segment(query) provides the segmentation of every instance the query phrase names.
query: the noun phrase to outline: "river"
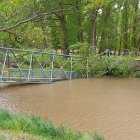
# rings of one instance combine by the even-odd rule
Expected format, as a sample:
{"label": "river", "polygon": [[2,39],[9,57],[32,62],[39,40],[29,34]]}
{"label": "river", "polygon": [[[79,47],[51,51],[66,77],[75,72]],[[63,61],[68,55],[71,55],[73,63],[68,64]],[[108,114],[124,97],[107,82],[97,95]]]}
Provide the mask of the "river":
{"label": "river", "polygon": [[120,78],[106,77],[97,79],[96,78],[86,79],[78,79],[70,81],[64,81],[56,82],[52,84],[42,84],[11,86],[4,88],[0,88],[0,108],[5,108],[15,112],[27,114],[34,114],[38,116],[41,116],[52,121],[57,124],[64,124],[71,128],[77,129],[81,131],[88,132],[92,132],[96,131],[102,133],[107,140],[140,140],[140,79],[132,78]]}

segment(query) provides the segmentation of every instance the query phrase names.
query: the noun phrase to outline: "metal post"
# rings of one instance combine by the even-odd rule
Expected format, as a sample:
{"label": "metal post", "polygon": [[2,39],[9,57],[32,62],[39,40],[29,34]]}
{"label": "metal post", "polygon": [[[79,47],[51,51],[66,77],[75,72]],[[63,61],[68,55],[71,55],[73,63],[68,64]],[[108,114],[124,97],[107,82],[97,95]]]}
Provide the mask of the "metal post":
{"label": "metal post", "polygon": [[54,65],[54,61],[55,55],[56,54],[52,53],[52,57],[51,70],[51,82],[53,81],[53,77]]}
{"label": "metal post", "polygon": [[32,68],[32,64],[33,56],[33,52],[31,50],[30,59],[30,63],[28,75],[28,82],[30,80],[30,76]]}
{"label": "metal post", "polygon": [[7,62],[8,68],[8,81],[11,75],[10,74],[10,62],[9,51],[7,53],[8,57],[6,58],[8,58]]}
{"label": "metal post", "polygon": [[0,77],[0,82],[2,82],[3,75],[6,63],[8,51],[9,51],[7,48],[4,60],[2,69]]}
{"label": "metal post", "polygon": [[87,79],[89,76],[89,71],[88,73],[89,68],[88,57],[87,60]]}
{"label": "metal post", "polygon": [[[34,64],[34,57],[32,55],[32,63],[31,67],[32,69],[31,74],[31,78],[35,78],[33,76],[34,70],[34,66],[33,68]],[[34,54],[35,56],[35,53]]]}
{"label": "metal post", "polygon": [[73,59],[71,55],[70,58],[71,56],[70,60],[71,58],[70,62],[71,60],[70,67],[70,81],[72,78],[72,72],[73,66],[72,61]]}
{"label": "metal post", "polygon": [[107,55],[109,58],[111,54],[110,50],[107,50]]}

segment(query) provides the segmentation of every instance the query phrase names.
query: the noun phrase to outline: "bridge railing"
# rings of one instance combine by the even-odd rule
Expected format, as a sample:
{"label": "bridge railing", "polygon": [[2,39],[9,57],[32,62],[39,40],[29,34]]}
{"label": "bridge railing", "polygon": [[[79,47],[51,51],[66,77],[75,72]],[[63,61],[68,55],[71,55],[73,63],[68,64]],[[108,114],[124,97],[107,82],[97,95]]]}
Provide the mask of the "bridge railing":
{"label": "bridge railing", "polygon": [[72,78],[81,77],[88,77],[88,71],[84,73],[81,69],[79,64],[86,68],[84,69],[86,70],[88,66],[87,60],[86,62],[83,58],[71,55],[67,55],[57,54],[53,52],[50,53],[46,52],[31,50],[18,49],[8,48],[2,48],[1,46],[0,51],[0,82],[23,82],[27,83],[29,82],[33,83],[33,82],[37,83],[41,82],[48,83],[58,80],[66,79],[71,80]]}

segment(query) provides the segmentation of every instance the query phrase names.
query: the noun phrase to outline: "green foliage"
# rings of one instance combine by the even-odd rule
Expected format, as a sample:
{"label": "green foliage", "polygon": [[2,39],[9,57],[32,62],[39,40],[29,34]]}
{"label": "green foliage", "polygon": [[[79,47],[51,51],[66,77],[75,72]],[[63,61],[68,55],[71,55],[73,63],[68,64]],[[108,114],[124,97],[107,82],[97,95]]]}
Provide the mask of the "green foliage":
{"label": "green foliage", "polygon": [[86,59],[85,60],[83,59],[75,61],[75,63],[73,65],[74,69],[76,72],[80,72],[84,74],[85,76],[87,73],[91,76],[95,77],[99,77],[103,76],[107,74],[114,76],[125,77],[133,76],[133,58],[131,57],[123,57],[117,56],[119,57],[113,56],[108,57],[106,56],[101,56],[103,57],[97,56],[90,56],[88,60],[88,63]]}
{"label": "green foliage", "polygon": [[[2,0],[4,1],[0,1],[0,45],[5,47],[22,48],[31,49],[31,48],[43,50],[46,50],[46,48],[61,49],[63,52],[68,54],[68,50],[72,50],[72,52],[76,52],[76,56],[84,57],[81,59],[72,61],[74,62],[73,67],[74,71],[79,73],[89,73],[93,76],[99,77],[109,71],[112,75],[125,77],[131,75],[131,62],[128,57],[124,58],[104,57],[102,59],[99,57],[92,57],[92,51],[91,46],[93,46],[93,36],[97,43],[95,45],[98,52],[102,52],[107,49],[112,50],[116,52],[121,52],[127,50],[135,50],[139,51],[139,31],[140,27],[138,25],[139,18],[138,14],[140,10],[138,7],[139,3],[139,0],[128,1],[114,0],[62,0],[64,1],[58,0],[39,0],[35,1],[25,0],[11,0],[10,2]],[[70,70],[69,60],[58,56],[58,62],[55,58],[54,65],[58,69],[60,66],[59,62],[66,65],[61,68]],[[23,56],[16,56],[21,60],[27,60],[27,64],[30,56],[26,54]],[[38,55],[38,60],[42,63],[44,63],[44,60],[50,58]],[[40,67],[38,63],[33,62],[36,67]],[[89,60],[89,67],[87,67],[87,56]],[[26,68],[28,65],[25,64]],[[47,65],[50,67],[50,64]],[[80,61],[81,63],[77,62]]]}
{"label": "green foliage", "polygon": [[77,43],[75,44],[70,46],[70,49],[74,50],[75,52],[76,50],[76,54],[81,56],[82,57],[88,57],[91,53],[91,46],[90,48],[89,44],[85,43]]}
{"label": "green foliage", "polygon": [[6,140],[6,137],[5,136],[0,134],[0,140]]}
{"label": "green foliage", "polygon": [[[138,6],[139,4],[139,0],[128,1],[114,0],[57,0],[39,0],[35,1],[25,0],[16,0],[6,1],[2,0],[0,3],[0,45],[3,45],[7,47],[11,46],[13,47],[36,48],[43,49],[48,47],[52,47],[55,49],[60,49],[65,50],[65,48],[69,49],[74,48],[80,53],[84,55],[92,52],[88,44],[91,44],[93,37],[93,32],[95,32],[95,38],[97,43],[96,48],[101,52],[107,49],[118,51],[127,50],[125,49],[134,50],[139,50],[139,31],[140,27],[138,25],[139,18],[138,14],[140,10]],[[93,21],[95,24],[95,28],[93,31]],[[81,50],[77,49],[81,47]]]}
{"label": "green foliage", "polygon": [[79,58],[81,57],[74,59],[73,62],[73,71],[77,74],[79,74],[76,76],[82,77],[86,77],[86,75],[88,71],[87,64],[87,60],[83,58]]}
{"label": "green foliage", "polygon": [[128,56],[129,57],[115,57],[111,56],[113,57],[109,57],[105,59],[105,63],[108,70],[109,71],[111,72],[111,75],[116,76],[124,77],[128,77],[133,75],[133,68],[132,66],[133,62],[133,58]]}
{"label": "green foliage", "polygon": [[25,42],[29,42],[27,43],[30,44],[32,46],[37,48],[39,46],[36,46],[43,42],[44,39],[47,38],[44,34],[42,29],[37,27],[34,27],[34,25],[30,23],[28,26],[29,27],[25,29],[27,30],[23,32],[23,36],[22,36]]}
{"label": "green foliage", "polygon": [[138,78],[140,78],[140,71],[138,71],[134,73],[134,76]]}
{"label": "green foliage", "polygon": [[93,136],[93,140],[105,140],[105,138],[97,133],[96,132]]}
{"label": "green foliage", "polygon": [[41,118],[38,118],[34,116],[19,116],[15,114],[4,110],[0,110],[0,128],[5,129],[12,130],[18,132],[25,132],[27,133],[36,135],[44,137],[49,137],[53,138],[64,139],[77,140],[81,138],[83,136],[78,132],[74,132],[71,130],[63,126],[56,127],[52,122],[44,122],[46,121]]}
{"label": "green foliage", "polygon": [[100,7],[104,5],[104,0],[88,0],[88,3],[86,7],[86,10],[90,10],[97,9]]}
{"label": "green foliage", "polygon": [[[51,122],[47,122],[43,119],[38,117],[32,116],[18,115],[14,113],[9,112],[5,110],[0,110],[0,128],[3,129],[10,130],[18,132],[21,132],[34,135],[43,137],[44,138],[56,140],[87,140],[86,136],[85,138],[85,135],[77,131],[74,131],[62,125],[57,127]],[[102,138],[102,137],[96,134],[95,133],[94,140],[105,140],[100,138]],[[92,138],[88,137],[91,139],[87,139],[90,140],[92,140]]]}
{"label": "green foliage", "polygon": [[104,65],[104,63],[102,59],[98,56],[97,57],[95,56],[96,57],[91,56],[89,60],[89,67],[90,75],[96,77],[100,77],[104,75],[106,68]]}

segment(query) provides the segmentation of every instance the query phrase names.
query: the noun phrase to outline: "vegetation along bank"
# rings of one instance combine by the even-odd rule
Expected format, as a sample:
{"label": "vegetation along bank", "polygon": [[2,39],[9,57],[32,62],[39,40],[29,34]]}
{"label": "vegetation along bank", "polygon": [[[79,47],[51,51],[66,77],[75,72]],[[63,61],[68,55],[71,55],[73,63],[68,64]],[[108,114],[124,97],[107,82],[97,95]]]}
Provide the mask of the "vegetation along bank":
{"label": "vegetation along bank", "polygon": [[37,117],[33,116],[21,115],[4,110],[0,110],[0,140],[8,140],[7,137],[12,137],[16,138],[20,140],[20,138],[26,138],[26,140],[34,140],[32,139],[39,140],[104,140],[104,138],[100,135],[96,133],[92,134],[85,134],[75,130],[72,130],[68,128],[63,125],[59,126],[55,126],[51,121],[46,122],[44,119]]}

